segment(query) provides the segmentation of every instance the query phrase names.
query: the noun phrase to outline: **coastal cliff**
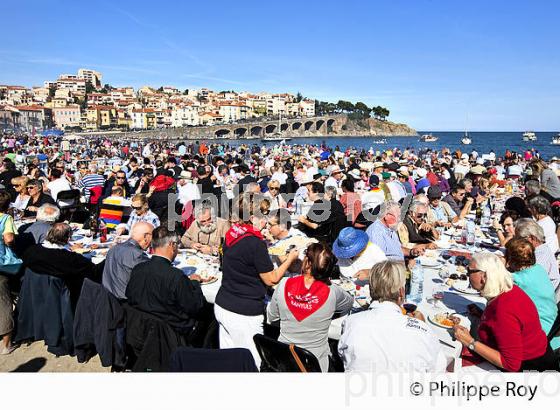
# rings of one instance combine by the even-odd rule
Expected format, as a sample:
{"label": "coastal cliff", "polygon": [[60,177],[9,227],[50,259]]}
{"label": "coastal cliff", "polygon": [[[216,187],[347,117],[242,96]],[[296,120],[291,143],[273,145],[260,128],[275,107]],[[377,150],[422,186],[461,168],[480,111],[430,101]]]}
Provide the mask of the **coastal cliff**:
{"label": "coastal cliff", "polygon": [[371,118],[364,120],[354,120],[346,117],[346,121],[342,125],[338,134],[341,136],[376,136],[383,137],[406,136],[416,136],[418,135],[417,131],[405,124],[400,124],[387,121],[382,121]]}

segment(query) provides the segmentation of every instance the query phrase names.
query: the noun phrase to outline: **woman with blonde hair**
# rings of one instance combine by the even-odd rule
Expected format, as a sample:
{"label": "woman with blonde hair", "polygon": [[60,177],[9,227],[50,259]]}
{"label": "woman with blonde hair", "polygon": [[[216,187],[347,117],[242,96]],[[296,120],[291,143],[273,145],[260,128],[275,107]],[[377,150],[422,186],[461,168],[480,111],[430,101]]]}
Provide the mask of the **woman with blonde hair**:
{"label": "woman with blonde hair", "polygon": [[272,179],[267,183],[268,191],[263,195],[270,200],[270,209],[271,211],[288,207],[286,202],[280,193],[281,185],[280,181],[276,179]]}
{"label": "woman with blonde hair", "polygon": [[30,196],[27,191],[27,184],[30,179],[26,176],[21,176],[12,178],[11,183],[15,190],[17,194],[13,207],[19,211],[23,211],[27,206]]}
{"label": "woman with blonde hair", "polygon": [[529,370],[545,371],[558,369],[558,363],[542,328],[536,306],[528,295],[514,283],[512,276],[498,256],[487,252],[474,254],[469,266],[468,274],[471,285],[488,301],[483,315],[479,308],[470,307],[471,313],[482,317],[478,329],[478,340],[471,335],[468,329],[460,325],[454,327],[455,338],[464,345],[463,354],[463,365],[476,364],[486,361],[503,370],[514,372]]}

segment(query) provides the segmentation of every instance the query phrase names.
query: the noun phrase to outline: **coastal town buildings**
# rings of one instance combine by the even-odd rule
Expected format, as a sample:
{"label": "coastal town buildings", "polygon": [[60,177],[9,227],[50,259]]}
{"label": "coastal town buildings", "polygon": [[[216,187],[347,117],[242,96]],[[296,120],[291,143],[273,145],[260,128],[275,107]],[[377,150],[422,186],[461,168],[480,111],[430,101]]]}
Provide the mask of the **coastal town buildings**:
{"label": "coastal town buildings", "polygon": [[5,129],[40,130],[52,127],[60,129],[79,127],[84,130],[93,131],[109,129],[150,129],[207,125],[228,124],[267,116],[310,117],[315,115],[315,101],[296,97],[288,93],[276,94],[263,92],[259,93],[239,92],[232,90],[215,91],[207,88],[182,90],[174,86],[166,85],[158,88],[145,86],[135,89],[129,86],[115,87],[103,83],[103,73],[91,69],[81,68],[75,73],[60,74],[55,81],[47,80],[42,85],[30,88],[20,85],[0,85],[0,128]]}

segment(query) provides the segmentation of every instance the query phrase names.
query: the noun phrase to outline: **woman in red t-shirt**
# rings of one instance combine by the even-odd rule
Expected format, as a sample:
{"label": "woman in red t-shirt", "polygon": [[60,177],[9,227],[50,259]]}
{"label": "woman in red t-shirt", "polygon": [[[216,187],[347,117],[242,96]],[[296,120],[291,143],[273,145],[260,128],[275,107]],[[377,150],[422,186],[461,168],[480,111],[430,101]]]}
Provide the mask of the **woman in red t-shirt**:
{"label": "woman in red t-shirt", "polygon": [[497,367],[507,371],[517,372],[527,370],[543,371],[548,370],[558,370],[558,364],[553,352],[548,343],[547,336],[542,329],[536,307],[527,294],[513,283],[511,273],[507,271],[502,261],[495,255],[488,252],[483,252],[473,256],[468,271],[469,279],[472,287],[477,290],[489,301],[483,312],[476,308],[470,309],[473,314],[482,316],[478,330],[479,340],[472,337],[468,329],[459,325],[454,328],[455,336],[468,350],[464,348],[463,365],[475,364],[485,360]]}

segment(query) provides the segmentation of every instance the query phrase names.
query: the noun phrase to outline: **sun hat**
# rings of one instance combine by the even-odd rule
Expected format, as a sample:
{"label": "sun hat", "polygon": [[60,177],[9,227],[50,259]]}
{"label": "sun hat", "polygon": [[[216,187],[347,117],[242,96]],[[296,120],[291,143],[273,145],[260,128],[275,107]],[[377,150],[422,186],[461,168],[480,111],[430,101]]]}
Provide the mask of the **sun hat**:
{"label": "sun hat", "polygon": [[472,167],[470,171],[473,175],[482,175],[486,170],[486,168],[482,165],[477,165],[473,167]]}
{"label": "sun hat", "polygon": [[425,178],[427,174],[427,171],[423,168],[418,168],[416,171],[418,177],[421,178]]}
{"label": "sun hat", "polygon": [[381,174],[383,179],[385,180],[390,179],[391,175],[391,173],[389,172],[382,172],[382,174]]}
{"label": "sun hat", "polygon": [[361,178],[360,171],[357,169],[353,169],[347,174],[349,175],[355,179],[358,180],[362,179]]}
{"label": "sun hat", "polygon": [[339,173],[342,172],[342,171],[339,166],[334,166],[330,169],[329,174],[330,176],[331,174],[331,176],[335,174],[335,173]]}
{"label": "sun hat", "polygon": [[351,227],[347,227],[342,229],[339,234],[333,245],[333,252],[336,257],[346,259],[354,257],[364,250],[369,241],[369,237],[365,231],[356,229]]}
{"label": "sun hat", "polygon": [[373,163],[373,168],[376,169],[374,168],[384,167],[384,166],[383,162],[378,161]]}
{"label": "sun hat", "polygon": [[306,173],[303,178],[301,182],[300,181],[300,186],[301,186],[313,183],[314,182],[314,178]]}

